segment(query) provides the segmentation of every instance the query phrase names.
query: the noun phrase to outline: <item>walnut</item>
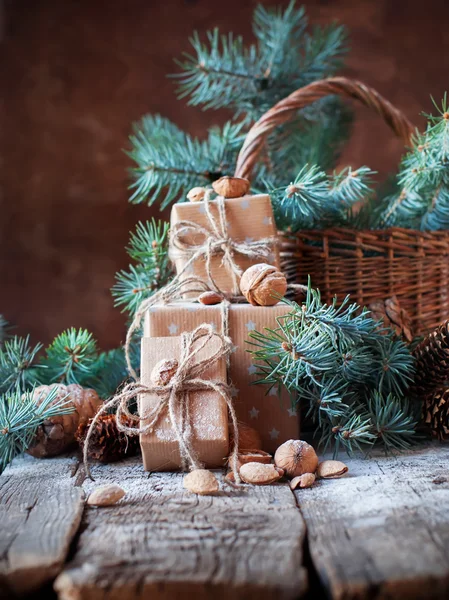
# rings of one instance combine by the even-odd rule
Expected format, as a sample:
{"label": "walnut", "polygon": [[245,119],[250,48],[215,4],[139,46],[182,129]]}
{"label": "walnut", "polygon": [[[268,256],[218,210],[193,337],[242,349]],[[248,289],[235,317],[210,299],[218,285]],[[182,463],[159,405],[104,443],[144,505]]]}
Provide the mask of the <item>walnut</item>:
{"label": "walnut", "polygon": [[126,492],[119,486],[115,484],[110,484],[108,485],[102,486],[95,489],[88,497],[87,504],[91,506],[110,506],[116,504],[121,498],[125,496]]}
{"label": "walnut", "polygon": [[304,441],[298,440],[289,440],[280,446],[276,451],[274,457],[274,461],[277,466],[285,470],[287,475],[291,478],[299,476],[305,473],[314,473],[318,465],[318,458],[313,447]]}
{"label": "walnut", "polygon": [[150,377],[153,384],[157,386],[164,386],[168,384],[171,380],[175,374],[178,368],[178,361],[175,359],[163,359],[156,364],[153,369]]}
{"label": "walnut", "polygon": [[267,485],[278,481],[284,474],[284,470],[271,464],[264,464],[257,462],[250,462],[242,465],[239,471],[241,477],[244,482],[259,485]]}
{"label": "walnut", "polygon": [[329,478],[337,478],[343,475],[348,472],[348,468],[343,462],[334,460],[326,460],[318,464],[317,472],[317,476],[324,479]]}
{"label": "walnut", "polygon": [[33,398],[38,406],[46,398],[49,392],[56,388],[57,394],[53,403],[63,400],[74,409],[72,413],[52,417],[39,426],[35,437],[26,452],[37,458],[55,456],[69,449],[76,441],[75,434],[79,426],[87,424],[89,420],[93,418],[103,404],[96,391],[76,384],[65,385],[60,384],[38,386],[33,392]]}
{"label": "walnut", "polygon": [[223,296],[218,293],[214,291],[206,291],[199,295],[198,300],[201,303],[205,305],[215,305],[221,303],[223,300]]}
{"label": "walnut", "polygon": [[205,196],[206,188],[202,187],[194,187],[189,191],[187,195],[187,199],[191,202],[199,202],[203,200],[204,196]]}
{"label": "walnut", "polygon": [[219,491],[219,486],[218,481],[213,473],[205,469],[197,469],[192,471],[184,477],[183,482],[184,488],[193,493],[200,495],[209,495]]}
{"label": "walnut", "polygon": [[301,475],[293,478],[290,482],[290,487],[293,491],[298,488],[307,488],[312,487],[316,479],[315,474],[311,473],[305,473]]}
{"label": "walnut", "polygon": [[243,274],[240,281],[240,288],[242,293],[246,298],[250,304],[257,306],[271,306],[277,304],[282,296],[286,293],[287,287],[287,281],[284,275],[273,266],[261,263],[249,267]]}
{"label": "walnut", "polygon": [[243,196],[249,192],[250,188],[250,183],[247,179],[234,177],[224,176],[212,183],[212,187],[217,194],[226,198],[238,198]]}

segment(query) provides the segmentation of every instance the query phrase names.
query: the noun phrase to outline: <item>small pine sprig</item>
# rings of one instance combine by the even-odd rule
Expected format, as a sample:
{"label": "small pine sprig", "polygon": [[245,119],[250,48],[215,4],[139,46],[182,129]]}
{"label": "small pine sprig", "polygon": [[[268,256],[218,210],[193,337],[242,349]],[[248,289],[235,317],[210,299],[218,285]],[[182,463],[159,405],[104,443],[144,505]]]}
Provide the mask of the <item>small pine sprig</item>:
{"label": "small pine sprig", "polygon": [[434,101],[439,114],[435,116],[426,114],[428,121],[425,133],[421,134],[416,134],[412,142],[412,150],[403,157],[398,178],[398,190],[383,201],[384,209],[380,216],[380,225],[385,226],[399,226],[428,231],[449,229],[449,108],[446,93],[439,108]]}
{"label": "small pine sprig", "polygon": [[238,151],[243,141],[241,124],[226,123],[223,127],[210,127],[206,140],[202,141],[192,137],[178,128],[168,120],[158,115],[154,116],[148,115],[133,126],[133,134],[130,139],[132,149],[127,153],[137,166],[132,169],[133,182],[130,187],[133,191],[129,202],[136,204],[145,203],[151,206],[156,200],[161,201],[161,210],[187,192],[191,187],[209,184],[223,175],[231,172],[235,164]]}
{"label": "small pine sprig", "polygon": [[8,323],[4,317],[0,313],[0,347],[1,347],[7,337],[8,333]]}
{"label": "small pine sprig", "polygon": [[302,305],[285,301],[290,306],[291,312],[277,319],[278,328],[251,332],[250,350],[260,376],[257,382],[275,386],[285,386],[293,397],[308,403],[308,413],[316,423],[321,442],[326,446],[333,444],[336,452],[342,447],[349,451],[378,443],[391,450],[406,447],[417,423],[411,406],[404,399],[414,374],[414,361],[407,346],[389,330],[382,329],[366,310],[346,299],[338,306],[336,297],[331,305],[323,304],[318,290],[312,289],[309,282],[306,298]]}
{"label": "small pine sprig", "polygon": [[93,368],[98,358],[97,347],[96,342],[91,333],[83,329],[70,328],[57,336],[52,343],[46,350],[46,356],[41,360],[41,365],[45,366],[44,377],[46,383],[52,383],[56,382],[66,384],[76,384],[83,385],[86,380],[91,376]]}
{"label": "small pine sprig", "polygon": [[15,390],[24,391],[29,389],[40,382],[43,375],[43,366],[36,361],[37,356],[42,347],[42,344],[30,345],[29,336],[25,337],[14,336],[12,339],[6,340],[0,350],[0,393],[10,392]]}
{"label": "small pine sprig", "polygon": [[58,392],[56,388],[36,399],[32,390],[23,393],[19,391],[13,391],[0,396],[0,474],[14,457],[25,451],[31,444],[39,426],[46,420],[59,415],[69,414],[74,410],[72,405],[63,398],[55,402]]}
{"label": "small pine sprig", "polygon": [[143,300],[149,297],[156,291],[166,284],[171,276],[172,270],[168,255],[168,238],[169,224],[161,221],[156,222],[153,218],[151,222],[137,224],[136,232],[131,235],[130,243],[127,251],[129,256],[138,263],[130,266],[128,271],[120,271],[116,276],[116,283],[112,289],[112,294],[115,300],[115,304],[133,315]]}
{"label": "small pine sprig", "polygon": [[329,177],[316,165],[305,165],[299,172],[294,181],[287,186],[270,190],[276,222],[280,229],[294,232],[303,229],[322,228],[332,224],[343,224],[349,217],[352,207],[358,202],[367,199],[371,193],[371,179],[374,172],[367,167],[363,166],[355,170],[347,168]]}

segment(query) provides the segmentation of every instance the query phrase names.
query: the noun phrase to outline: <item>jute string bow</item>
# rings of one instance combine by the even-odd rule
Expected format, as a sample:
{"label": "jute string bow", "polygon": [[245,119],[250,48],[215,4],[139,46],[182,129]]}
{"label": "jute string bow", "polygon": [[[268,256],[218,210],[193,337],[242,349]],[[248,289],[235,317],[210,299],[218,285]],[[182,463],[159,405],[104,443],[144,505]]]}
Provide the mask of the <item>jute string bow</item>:
{"label": "jute string bow", "polygon": [[[117,406],[116,419],[118,430],[130,435],[144,434],[152,431],[162,416],[168,412],[175,435],[179,445],[181,460],[183,468],[197,469],[202,467],[194,448],[191,422],[190,407],[191,394],[203,390],[210,390],[220,395],[227,405],[234,431],[233,448],[229,460],[236,482],[240,482],[237,466],[238,450],[237,418],[232,402],[229,385],[223,382],[207,380],[201,377],[206,369],[220,359],[229,357],[232,345],[231,340],[225,335],[214,332],[211,324],[202,324],[191,332],[181,334],[181,354],[176,372],[166,386],[146,386],[139,382],[127,384],[121,392],[105,404],[95,416],[89,428],[84,447],[84,462],[87,475],[92,478],[88,464],[88,446],[90,438],[100,415]],[[151,394],[157,396],[158,400],[154,406],[139,415],[132,414],[129,410],[129,402],[138,395]],[[196,360],[198,354],[209,344],[212,339],[218,340],[219,344],[215,352],[201,360]],[[144,425],[128,426],[122,422],[122,415],[126,415],[132,422],[143,421]]]}
{"label": "jute string bow", "polygon": [[[243,255],[253,259],[265,262],[269,261],[276,242],[275,237],[270,237],[248,242],[237,242],[229,236],[225,204],[225,199],[219,195],[215,200],[218,212],[218,219],[214,216],[210,203],[212,190],[208,189],[205,193],[204,200],[204,206],[209,225],[208,229],[194,222],[185,220],[174,223],[170,235],[170,255],[172,259],[184,257],[189,259],[177,276],[182,276],[197,259],[204,257],[209,286],[215,291],[221,292],[212,275],[211,262],[214,256],[222,255],[222,264],[232,277],[233,295],[240,294],[239,282],[243,272],[235,260],[235,254]],[[192,238],[204,240],[198,244],[187,241]]]}

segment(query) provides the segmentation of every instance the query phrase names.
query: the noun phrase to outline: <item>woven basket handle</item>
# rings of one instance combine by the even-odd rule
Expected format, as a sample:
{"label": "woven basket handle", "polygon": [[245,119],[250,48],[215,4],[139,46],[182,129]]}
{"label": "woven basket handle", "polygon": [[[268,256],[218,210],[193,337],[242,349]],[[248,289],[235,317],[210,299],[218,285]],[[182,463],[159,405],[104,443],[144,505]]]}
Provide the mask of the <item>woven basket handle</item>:
{"label": "woven basket handle", "polygon": [[289,120],[300,109],[323,97],[331,95],[345,96],[359,100],[363,104],[375,110],[391,128],[398,137],[402,139],[405,145],[409,144],[415,128],[405,115],[384,98],[374,89],[358,81],[342,77],[336,77],[314,82],[292,93],[271,108],[252,126],[247,135],[238,157],[235,176],[251,179],[251,174],[262,150],[266,138],[273,129]]}

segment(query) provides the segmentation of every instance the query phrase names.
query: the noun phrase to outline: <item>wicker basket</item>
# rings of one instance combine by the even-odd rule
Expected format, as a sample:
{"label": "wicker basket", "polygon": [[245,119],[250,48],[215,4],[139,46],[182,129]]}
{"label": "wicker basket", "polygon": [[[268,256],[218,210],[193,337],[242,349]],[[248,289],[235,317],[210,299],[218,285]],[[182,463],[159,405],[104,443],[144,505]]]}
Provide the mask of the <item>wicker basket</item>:
{"label": "wicker basket", "polygon": [[[374,300],[387,298],[396,295],[411,317],[416,335],[426,333],[449,316],[449,231],[433,232],[426,233],[408,229],[397,228],[375,231],[363,231],[339,228],[320,231],[302,231],[294,235],[281,234],[281,253],[284,269],[291,281],[305,282],[310,274],[314,286],[319,287],[324,300],[329,303],[336,294],[340,299],[348,294],[361,305],[367,305]],[[252,170],[260,155],[267,135],[276,127],[291,118],[297,110],[326,95],[339,95],[356,99],[377,112],[405,144],[409,144],[414,128],[404,115],[375,91],[362,83],[344,78],[332,78],[313,83],[295,92],[275,105],[256,122],[249,132],[238,157],[236,176],[250,178]]]}

